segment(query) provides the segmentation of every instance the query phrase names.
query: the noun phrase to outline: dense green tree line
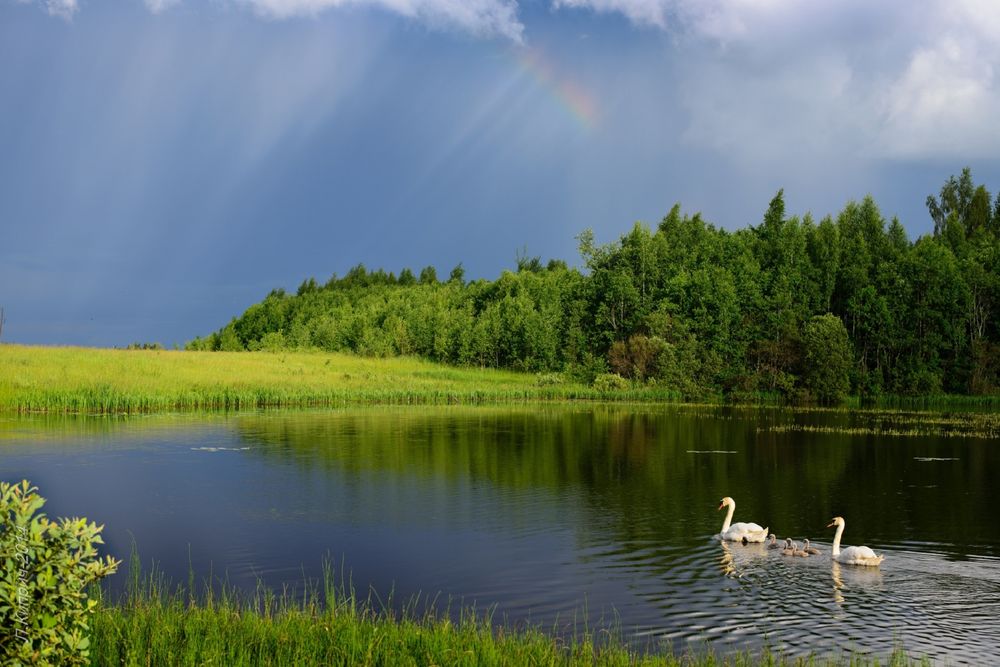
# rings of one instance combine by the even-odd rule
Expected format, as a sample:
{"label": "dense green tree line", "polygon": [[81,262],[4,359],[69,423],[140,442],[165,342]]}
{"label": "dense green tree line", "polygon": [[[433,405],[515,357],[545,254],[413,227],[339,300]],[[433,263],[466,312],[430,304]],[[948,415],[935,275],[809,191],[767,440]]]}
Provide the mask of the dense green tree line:
{"label": "dense green tree line", "polygon": [[836,217],[788,216],[781,191],[773,198],[760,224],[729,233],[675,206],[654,229],[638,223],[615,243],[598,245],[589,229],[578,236],[584,269],[569,268],[566,263],[519,256],[516,271],[506,271],[497,279],[466,282],[461,264],[442,282],[433,267],[395,274],[358,267],[321,285],[310,277],[293,296],[277,289],[218,332],[191,342],[188,348],[220,350],[315,348],[377,356],[417,355],[449,363],[563,372],[583,382],[609,371],[638,382],[660,384],[693,396],[714,393],[741,396],[764,392],[831,402],[852,391],[862,394],[994,393],[1000,383],[1000,196],[996,199],[965,170],[927,200],[935,232],[911,242],[897,218],[887,222],[872,197],[848,203]]}

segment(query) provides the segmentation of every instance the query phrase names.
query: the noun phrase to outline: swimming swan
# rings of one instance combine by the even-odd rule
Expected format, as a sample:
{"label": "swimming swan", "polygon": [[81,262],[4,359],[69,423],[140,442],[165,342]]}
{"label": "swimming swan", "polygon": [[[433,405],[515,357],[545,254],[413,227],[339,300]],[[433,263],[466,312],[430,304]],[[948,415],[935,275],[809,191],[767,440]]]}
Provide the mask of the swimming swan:
{"label": "swimming swan", "polygon": [[804,539],[804,545],[803,549],[807,554],[816,555],[820,555],[821,551],[814,547],[810,546],[810,542],[809,539]]}
{"label": "swimming swan", "polygon": [[832,558],[842,564],[876,567],[883,561],[885,555],[878,555],[871,549],[866,546],[855,546],[847,547],[841,552],[840,545],[841,537],[845,527],[845,520],[841,517],[834,517],[828,527],[837,526],[832,549]]}
{"label": "swimming swan", "polygon": [[761,528],[757,523],[749,523],[739,522],[731,524],[732,519],[735,509],[735,501],[730,497],[726,497],[722,499],[718,509],[728,506],[728,512],[724,521],[720,535],[723,540],[732,541],[743,541],[759,543],[764,542],[768,534],[768,528]]}
{"label": "swimming swan", "polygon": [[787,556],[794,556],[794,545],[791,538],[786,538],[782,551],[782,555]]}
{"label": "swimming swan", "polygon": [[771,533],[768,537],[770,541],[767,547],[769,549],[776,549],[780,548],[776,541],[776,535]]}

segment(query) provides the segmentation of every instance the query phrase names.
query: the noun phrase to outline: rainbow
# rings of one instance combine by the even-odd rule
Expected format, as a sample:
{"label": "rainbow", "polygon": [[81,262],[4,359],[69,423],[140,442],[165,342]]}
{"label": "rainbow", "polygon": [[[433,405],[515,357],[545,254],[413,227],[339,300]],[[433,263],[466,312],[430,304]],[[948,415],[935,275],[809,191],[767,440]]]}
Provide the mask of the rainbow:
{"label": "rainbow", "polygon": [[528,47],[521,47],[514,52],[516,60],[521,68],[533,76],[571,115],[584,129],[590,130],[600,122],[600,112],[597,104],[592,95],[574,81],[560,74],[557,69],[544,55],[540,50]]}

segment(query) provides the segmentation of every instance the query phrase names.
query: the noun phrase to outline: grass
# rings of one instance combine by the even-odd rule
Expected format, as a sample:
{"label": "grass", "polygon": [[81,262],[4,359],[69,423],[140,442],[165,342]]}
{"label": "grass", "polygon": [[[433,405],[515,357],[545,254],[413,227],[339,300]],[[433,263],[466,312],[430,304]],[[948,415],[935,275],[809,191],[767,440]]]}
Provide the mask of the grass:
{"label": "grass", "polygon": [[583,630],[561,637],[548,634],[536,626],[517,629],[494,623],[490,614],[464,608],[454,615],[427,605],[422,613],[415,602],[396,612],[373,596],[361,600],[350,587],[334,586],[329,567],[322,588],[307,585],[305,595],[276,595],[260,586],[253,596],[243,597],[224,588],[219,592],[208,585],[198,601],[180,587],[170,592],[160,576],[134,577],[120,603],[108,603],[102,595],[91,622],[91,662],[102,665],[312,665],[579,665],[691,667],[726,665],[737,667],[756,665],[920,665],[899,649],[881,661],[857,654],[838,657],[789,657],[766,650],[717,656],[709,651],[685,654],[638,652],[627,647],[616,632]]}
{"label": "grass", "polygon": [[[758,427],[756,431],[779,433],[795,432],[904,437],[924,437],[928,436],[945,437],[994,439],[1000,437],[1000,414],[993,412],[924,412],[878,409],[858,409],[842,412],[850,418],[850,423],[818,424],[786,423]],[[800,409],[799,413],[808,412]]]}
{"label": "grass", "polygon": [[[359,405],[396,405],[489,404],[548,401],[682,402],[680,392],[653,386],[603,392],[552,373],[537,374],[491,369],[448,366],[410,357],[376,359],[336,353],[310,352],[205,352],[33,346],[1,344],[0,349],[0,412],[29,413],[124,414],[192,410],[241,410],[274,407],[319,407]],[[921,410],[987,410],[1000,408],[1000,396],[949,396],[906,398],[886,396],[870,407]],[[752,404],[783,404],[778,397],[761,394],[750,396]],[[863,406],[853,397],[842,409],[856,409]]]}
{"label": "grass", "polygon": [[130,413],[193,409],[245,409],[265,407],[290,407],[395,404],[474,404],[544,400],[680,400],[678,393],[654,388],[610,393],[596,391],[586,386],[526,373],[488,369],[452,367],[407,357],[379,359],[320,352],[204,352],[28,346],[0,344],[0,412]]}

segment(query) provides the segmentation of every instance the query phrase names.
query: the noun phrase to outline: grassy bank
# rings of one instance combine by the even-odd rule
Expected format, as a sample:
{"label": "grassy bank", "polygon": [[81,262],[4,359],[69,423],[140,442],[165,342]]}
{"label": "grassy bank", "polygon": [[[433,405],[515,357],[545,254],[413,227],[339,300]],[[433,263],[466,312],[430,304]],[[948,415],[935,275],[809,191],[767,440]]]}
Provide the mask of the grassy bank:
{"label": "grassy bank", "polygon": [[363,609],[342,608],[333,612],[292,611],[269,615],[243,611],[230,606],[187,608],[179,604],[151,604],[133,608],[99,607],[92,622],[91,664],[110,665],[303,665],[577,665],[692,667],[723,665],[743,666],[760,665],[901,665],[921,664],[900,651],[880,659],[849,655],[841,658],[789,657],[768,652],[718,655],[710,653],[677,655],[637,653],[607,639],[598,644],[595,637],[586,633],[570,640],[555,640],[538,630],[508,631],[492,629],[488,624],[470,617],[456,623],[434,618],[392,618]]}
{"label": "grassy bank", "polygon": [[351,592],[327,586],[322,597],[316,589],[299,599],[277,598],[263,589],[250,598],[209,592],[197,602],[187,597],[181,588],[169,594],[154,575],[138,586],[133,584],[119,604],[109,604],[103,599],[94,612],[90,647],[92,664],[111,665],[314,665],[536,665],[680,666],[691,667],[723,665],[904,665],[921,664],[900,651],[878,659],[851,654],[835,658],[789,657],[765,651],[717,656],[707,651],[682,655],[628,649],[615,632],[581,629],[560,640],[534,627],[515,629],[494,623],[488,615],[466,609],[455,616],[432,609],[418,613],[416,603],[399,612],[386,611],[392,605],[359,598]]}
{"label": "grassy bank", "polygon": [[[374,358],[323,352],[210,352],[31,346],[0,344],[0,412],[109,413],[142,413],[178,410],[237,410],[270,407],[309,407],[357,405],[474,404],[576,400],[637,402],[680,401],[684,398],[676,391],[651,386],[603,392],[556,374],[536,374],[490,369],[450,366],[410,357]],[[859,407],[940,411],[951,410],[986,410],[1000,408],[1000,396],[885,397],[864,403],[850,398],[843,407],[855,409]],[[781,396],[760,394],[745,397],[745,403],[782,405]]]}
{"label": "grassy bank", "polygon": [[656,388],[604,393],[554,377],[487,369],[453,367],[406,357],[378,359],[319,352],[203,352],[99,349],[91,348],[0,345],[0,411],[17,412],[37,411],[95,413],[147,412],[188,409],[245,409],[263,407],[330,406],[370,404],[460,404],[544,400],[679,400],[678,393]]}

